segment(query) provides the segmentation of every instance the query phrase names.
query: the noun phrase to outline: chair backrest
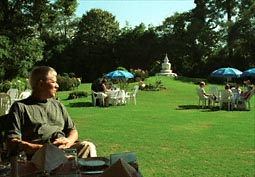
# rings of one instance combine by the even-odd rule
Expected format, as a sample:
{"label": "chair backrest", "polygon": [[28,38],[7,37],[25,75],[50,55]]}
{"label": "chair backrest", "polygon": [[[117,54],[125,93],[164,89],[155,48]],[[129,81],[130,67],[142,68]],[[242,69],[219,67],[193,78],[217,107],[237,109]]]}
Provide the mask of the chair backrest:
{"label": "chair backrest", "polygon": [[3,115],[8,114],[9,110],[11,106],[11,99],[10,95],[9,95],[6,93],[0,93],[0,115]]}
{"label": "chair backrest", "polygon": [[219,98],[221,101],[222,95],[225,89],[221,89],[217,92],[219,92]]}
{"label": "chair backrest", "polygon": [[97,104],[97,100],[102,100],[103,102],[103,98],[104,99],[106,94],[102,92],[96,92],[92,90],[92,95],[91,93],[92,97],[92,102],[95,107]]}
{"label": "chair backrest", "polygon": [[11,98],[11,99],[16,100],[14,99],[18,99],[19,95],[18,93],[18,89],[10,88],[7,92],[7,94],[9,94]]}
{"label": "chair backrest", "polygon": [[115,99],[117,98],[119,94],[119,90],[114,90],[110,92],[110,95],[109,93],[110,98]]}
{"label": "chair backrest", "polygon": [[21,92],[19,96],[19,99],[23,99],[27,98],[31,95],[31,91],[30,90],[26,90],[22,92]]}
{"label": "chair backrest", "polygon": [[225,90],[220,90],[220,95],[221,95],[220,99],[222,102],[226,102],[231,101],[232,98],[230,92],[229,91],[224,89]]}
{"label": "chair backrest", "polygon": [[218,88],[216,86],[212,86],[210,87],[209,88],[209,93],[211,94],[215,94],[213,95],[218,96]]}
{"label": "chair backrest", "polygon": [[92,91],[93,98],[95,99],[100,98],[101,94],[100,93],[102,92],[98,92]]}
{"label": "chair backrest", "polygon": [[124,98],[125,96],[126,95],[124,90],[120,90],[119,92],[119,96],[120,98]]}
{"label": "chair backrest", "polygon": [[118,96],[121,102],[121,104],[124,104],[125,102],[125,98],[126,94],[124,90],[120,90],[119,92],[119,96]]}

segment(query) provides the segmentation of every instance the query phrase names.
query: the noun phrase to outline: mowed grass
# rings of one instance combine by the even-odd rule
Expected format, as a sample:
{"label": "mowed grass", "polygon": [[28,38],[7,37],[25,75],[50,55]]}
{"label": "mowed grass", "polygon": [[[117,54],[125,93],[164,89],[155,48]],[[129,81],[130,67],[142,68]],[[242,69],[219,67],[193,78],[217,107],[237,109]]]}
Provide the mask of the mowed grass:
{"label": "mowed grass", "polygon": [[[197,108],[198,98],[195,91],[196,85],[191,82],[184,82],[167,77],[151,77],[145,83],[153,83],[160,78],[166,90],[160,91],[139,91],[137,95],[137,106],[132,102],[128,105],[123,106],[97,107],[91,107],[91,97],[69,100],[65,100],[70,92],[59,92],[57,95],[66,106],[78,129],[80,140],[89,140],[95,143],[99,156],[107,156],[111,154],[131,151],[136,152],[140,170],[144,177],[196,176],[207,177],[223,177],[227,176],[232,177],[255,177],[255,101],[254,97],[251,99],[251,111],[232,111],[201,109]],[[80,85],[79,90],[90,93],[90,83]],[[224,85],[215,85],[222,89]],[[211,86],[206,85],[206,91]],[[134,83],[129,85],[131,89]]]}

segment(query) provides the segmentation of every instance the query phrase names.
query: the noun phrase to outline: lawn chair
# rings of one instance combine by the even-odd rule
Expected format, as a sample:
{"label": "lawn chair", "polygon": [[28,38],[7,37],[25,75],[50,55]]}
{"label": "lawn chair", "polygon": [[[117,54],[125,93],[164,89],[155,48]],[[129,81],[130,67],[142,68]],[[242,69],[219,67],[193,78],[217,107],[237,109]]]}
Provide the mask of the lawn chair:
{"label": "lawn chair", "polygon": [[219,103],[219,92],[217,87],[216,86],[212,86],[210,87],[209,88],[209,93],[214,95],[214,98],[216,99],[211,99],[213,107],[215,107],[215,102],[216,104]]}
{"label": "lawn chair", "polygon": [[251,92],[248,98],[244,100],[245,108],[246,111],[247,107],[249,111],[250,109],[250,101],[252,97],[254,94],[254,89],[253,89],[249,92]]}
{"label": "lawn chair", "polygon": [[11,98],[8,94],[4,93],[0,93],[0,115],[3,115],[8,114],[9,110],[11,106]]}
{"label": "lawn chair", "polygon": [[113,90],[110,95],[109,98],[110,96],[109,100],[110,98],[109,102],[113,105],[115,106],[118,105],[122,105],[126,103],[125,98],[126,95],[124,90]]}
{"label": "lawn chair", "polygon": [[30,90],[26,90],[22,92],[21,92],[19,96],[19,99],[23,99],[27,98],[31,95],[31,91]]}
{"label": "lawn chair", "polygon": [[92,100],[93,106],[97,106],[98,104],[102,106],[106,105],[105,104],[104,100],[107,95],[105,93],[101,92],[96,92],[92,90]]}
{"label": "lawn chair", "polygon": [[11,103],[12,105],[15,101],[19,100],[19,93],[18,89],[12,88],[10,88],[7,92],[8,96],[9,95],[11,99]]}
{"label": "lawn chair", "polygon": [[218,96],[218,88],[214,86],[210,86],[212,87],[209,87],[209,93],[214,95],[217,96]]}
{"label": "lawn chair", "polygon": [[127,100],[128,98],[128,103],[130,103],[130,99],[133,99],[134,101],[135,106],[136,104],[136,95],[138,91],[139,87],[138,84],[136,87],[135,85],[132,92],[126,92],[126,96],[125,96]]}
{"label": "lawn chair", "polygon": [[209,98],[204,96],[201,92],[200,89],[201,88],[196,88],[196,92],[198,97],[198,106],[200,107],[201,104],[203,109],[204,108],[206,107],[206,103]]}
{"label": "lawn chair", "polygon": [[234,99],[232,98],[228,98],[228,95],[230,93],[226,90],[220,90],[219,93],[219,109],[221,110],[224,106],[225,103],[227,106],[227,110],[233,110],[234,106]]}

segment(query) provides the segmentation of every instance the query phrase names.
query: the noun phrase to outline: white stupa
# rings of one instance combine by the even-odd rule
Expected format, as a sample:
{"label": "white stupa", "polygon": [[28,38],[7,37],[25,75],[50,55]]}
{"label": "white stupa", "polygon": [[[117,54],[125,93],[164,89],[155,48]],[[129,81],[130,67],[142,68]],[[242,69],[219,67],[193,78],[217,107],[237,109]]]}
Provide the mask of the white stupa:
{"label": "white stupa", "polygon": [[170,63],[168,58],[167,55],[168,54],[166,54],[162,64],[161,63],[162,70],[161,68],[160,73],[156,73],[156,76],[169,76],[176,77],[177,75],[177,74],[172,72],[171,67],[171,63]]}

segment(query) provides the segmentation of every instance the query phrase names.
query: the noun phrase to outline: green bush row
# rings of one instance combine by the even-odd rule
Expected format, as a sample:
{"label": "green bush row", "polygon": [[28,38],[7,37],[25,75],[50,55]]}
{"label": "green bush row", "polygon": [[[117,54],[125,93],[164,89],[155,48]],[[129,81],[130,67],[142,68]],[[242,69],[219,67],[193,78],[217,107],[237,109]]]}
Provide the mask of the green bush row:
{"label": "green bush row", "polygon": [[75,77],[64,76],[58,75],[57,77],[57,81],[59,85],[59,89],[57,90],[61,91],[65,91],[72,90],[76,88],[78,88],[78,87],[81,83],[80,79]]}
{"label": "green bush row", "polygon": [[[6,92],[11,88],[16,88],[21,91],[24,90],[31,88],[29,86],[28,78],[17,78],[10,81],[2,81],[0,84],[0,92]],[[59,85],[59,90],[61,91],[65,91],[72,90],[79,87],[78,86],[82,83],[81,82],[80,78],[65,76],[58,75],[57,77],[57,81]]]}

